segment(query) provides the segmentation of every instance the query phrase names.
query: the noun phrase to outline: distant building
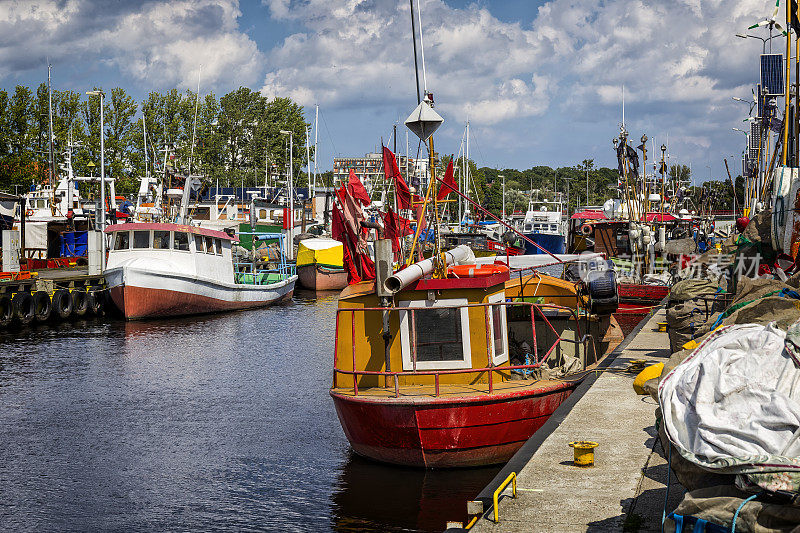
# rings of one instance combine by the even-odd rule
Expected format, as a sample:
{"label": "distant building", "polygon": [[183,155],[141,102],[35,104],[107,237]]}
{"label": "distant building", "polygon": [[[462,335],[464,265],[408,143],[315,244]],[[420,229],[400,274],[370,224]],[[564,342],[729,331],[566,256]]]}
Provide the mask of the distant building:
{"label": "distant building", "polygon": [[[335,182],[340,182],[348,179],[351,167],[369,192],[384,180],[384,172],[381,153],[367,153],[363,158],[333,158],[333,174]],[[424,190],[427,185],[428,177],[427,173],[429,162],[427,158],[408,158],[408,168],[406,164],[406,156],[398,155],[397,160],[401,173],[410,186],[414,187],[418,190]]]}

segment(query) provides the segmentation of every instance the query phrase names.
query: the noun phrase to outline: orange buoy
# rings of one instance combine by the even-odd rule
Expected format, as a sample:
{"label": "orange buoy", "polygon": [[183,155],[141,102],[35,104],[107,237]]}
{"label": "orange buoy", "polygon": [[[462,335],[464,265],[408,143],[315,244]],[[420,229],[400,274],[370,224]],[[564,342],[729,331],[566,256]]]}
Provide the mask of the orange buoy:
{"label": "orange buoy", "polygon": [[488,264],[484,265],[460,265],[448,266],[447,271],[448,277],[463,278],[487,277],[497,274],[507,273],[509,269],[506,265],[496,264]]}

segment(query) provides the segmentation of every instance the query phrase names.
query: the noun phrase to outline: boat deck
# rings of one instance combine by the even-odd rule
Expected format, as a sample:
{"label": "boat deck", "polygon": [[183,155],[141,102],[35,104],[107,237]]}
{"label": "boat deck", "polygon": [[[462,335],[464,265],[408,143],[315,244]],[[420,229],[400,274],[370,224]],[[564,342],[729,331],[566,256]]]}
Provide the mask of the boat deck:
{"label": "boat deck", "polygon": [[[493,392],[490,394],[488,383],[462,384],[439,384],[439,398],[469,398],[518,392],[536,390],[544,392],[563,386],[570,386],[580,381],[585,373],[563,380],[543,379],[525,379],[501,381],[496,379],[493,384]],[[371,387],[358,389],[358,395],[355,394],[353,387],[339,387],[331,389],[331,393],[349,397],[363,397],[373,399],[383,398],[395,399],[395,390],[393,385],[389,387]],[[435,385],[401,385],[399,389],[399,398],[422,398],[426,399],[436,397]],[[347,380],[347,376],[340,376],[339,382]]]}

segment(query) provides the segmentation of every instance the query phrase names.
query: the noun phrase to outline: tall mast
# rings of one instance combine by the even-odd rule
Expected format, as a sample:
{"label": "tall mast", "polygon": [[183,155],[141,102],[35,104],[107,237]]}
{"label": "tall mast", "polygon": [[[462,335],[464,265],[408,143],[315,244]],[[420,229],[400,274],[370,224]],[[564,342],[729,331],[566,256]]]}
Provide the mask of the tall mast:
{"label": "tall mast", "polygon": [[200,67],[200,71],[198,73],[198,80],[197,87],[196,102],[192,135],[192,142],[189,163],[189,170],[188,174],[191,175],[191,171],[193,159],[193,155],[195,143],[195,139],[197,118],[199,105],[200,77],[202,67]]}
{"label": "tall mast", "polygon": [[144,145],[145,167],[145,177],[149,177],[148,168],[148,162],[147,141],[146,118],[143,106],[142,113],[143,133]]}
{"label": "tall mast", "polygon": [[55,186],[54,182],[55,176],[55,169],[53,139],[53,130],[52,107],[52,98],[51,75],[51,66],[48,62],[48,85],[49,125],[48,132],[49,142],[48,141],[49,148],[49,164],[50,182],[54,192],[55,190]]}
{"label": "tall mast", "polygon": [[314,138],[314,144],[315,148],[314,155],[314,174],[313,187],[315,190],[317,181],[318,167],[318,127],[319,109],[319,105],[316,103],[315,108]]}
{"label": "tall mast", "polygon": [[307,165],[308,172],[307,175],[307,184],[309,188],[309,195],[311,198],[312,203],[314,196],[313,191],[313,185],[310,181],[311,172],[310,153],[310,143],[309,136],[308,127],[305,128],[306,138]]}

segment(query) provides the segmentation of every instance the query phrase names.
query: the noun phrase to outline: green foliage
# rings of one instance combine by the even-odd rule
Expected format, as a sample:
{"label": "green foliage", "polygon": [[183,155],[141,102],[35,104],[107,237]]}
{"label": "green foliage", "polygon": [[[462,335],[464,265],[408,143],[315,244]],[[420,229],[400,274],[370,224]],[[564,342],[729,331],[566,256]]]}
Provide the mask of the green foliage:
{"label": "green foliage", "polygon": [[[548,166],[537,166],[526,170],[508,169],[497,169],[486,167],[477,170],[484,180],[479,186],[477,175],[475,179],[479,194],[486,188],[486,200],[483,205],[498,216],[502,211],[502,175],[506,178],[506,212],[510,213],[514,207],[524,211],[527,207],[527,199],[533,190],[537,198],[552,200],[555,192],[562,193],[570,210],[575,210],[579,200],[581,205],[600,205],[607,199],[615,195],[612,188],[616,186],[618,174],[617,169],[603,168],[595,168],[593,160],[587,159],[573,167],[552,168]],[[588,168],[589,202],[586,201],[586,172]],[[475,191],[469,191],[474,199]]]}
{"label": "green foliage", "polygon": [[[162,93],[152,92],[139,104],[120,87],[105,92],[103,113],[106,174],[116,179],[117,190],[125,195],[138,189],[138,179],[145,174],[145,165],[151,174],[162,170],[165,162],[178,171],[202,175],[226,185],[244,182],[248,185],[263,184],[268,164],[273,178],[279,176],[284,182],[288,173],[289,137],[279,131],[291,131],[293,139],[293,172],[296,187],[307,183],[307,176],[299,169],[307,164],[306,133],[308,126],[303,117],[303,108],[288,98],[267,99],[258,92],[242,87],[218,99],[213,93],[198,99],[195,91],[181,93],[174,89]],[[14,185],[29,186],[45,179],[49,152],[48,139],[49,104],[46,84],[42,84],[34,91],[24,86],[16,86],[12,92],[0,89],[0,189],[13,190]],[[73,171],[79,176],[98,175],[100,168],[100,98],[69,91],[54,90],[52,96],[54,155],[57,170],[65,162],[67,149],[71,146]],[[147,134],[145,154],[145,128]]]}

